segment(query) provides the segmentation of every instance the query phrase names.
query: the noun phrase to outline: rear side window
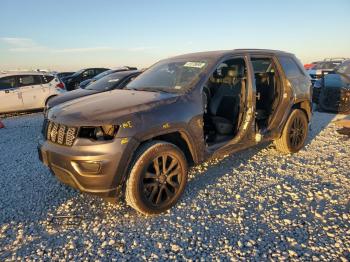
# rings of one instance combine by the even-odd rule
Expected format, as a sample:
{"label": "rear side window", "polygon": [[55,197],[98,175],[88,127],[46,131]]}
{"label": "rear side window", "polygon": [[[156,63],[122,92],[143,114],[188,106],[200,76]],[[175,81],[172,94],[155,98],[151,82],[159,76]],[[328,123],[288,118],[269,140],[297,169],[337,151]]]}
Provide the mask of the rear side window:
{"label": "rear side window", "polygon": [[253,70],[254,68],[254,73],[266,73],[270,67],[272,62],[271,59],[267,58],[253,58],[252,60]]}
{"label": "rear side window", "polygon": [[94,77],[92,76],[96,75],[93,69],[89,69],[85,71],[84,71],[82,75],[84,77]]}
{"label": "rear side window", "polygon": [[288,79],[289,78],[304,76],[303,72],[300,69],[296,63],[292,58],[288,57],[279,57],[279,60],[285,73]]}
{"label": "rear side window", "polygon": [[43,83],[45,84],[51,82],[54,78],[54,76],[48,75],[42,75],[41,77],[40,75],[42,82]]}
{"label": "rear side window", "polygon": [[16,80],[15,76],[10,76],[6,77],[0,78],[0,90],[11,89],[11,88],[15,88],[17,87],[16,84]]}
{"label": "rear side window", "polygon": [[22,76],[18,76],[18,82],[20,87],[27,86],[43,84],[42,83],[39,75],[24,75]]}

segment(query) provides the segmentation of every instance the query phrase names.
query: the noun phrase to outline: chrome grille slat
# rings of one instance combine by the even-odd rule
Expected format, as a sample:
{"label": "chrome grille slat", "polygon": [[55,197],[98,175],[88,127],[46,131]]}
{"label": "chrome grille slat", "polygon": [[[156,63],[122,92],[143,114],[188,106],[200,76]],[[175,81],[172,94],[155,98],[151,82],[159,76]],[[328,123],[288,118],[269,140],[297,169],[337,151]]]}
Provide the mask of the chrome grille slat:
{"label": "chrome grille slat", "polygon": [[58,132],[57,143],[59,144],[63,144],[64,140],[65,132],[66,127],[64,125],[60,125]]}
{"label": "chrome grille slat", "polygon": [[50,136],[52,142],[56,142],[58,131],[58,127],[60,126],[56,123],[54,123],[52,129],[51,133],[50,134],[51,138]]}
{"label": "chrome grille slat", "polygon": [[47,129],[47,133],[46,137],[49,141],[50,139],[52,127],[52,122],[49,122],[48,125]]}
{"label": "chrome grille slat", "polygon": [[76,128],[68,128],[68,130],[66,136],[66,145],[71,146],[72,146],[76,137]]}
{"label": "chrome grille slat", "polygon": [[69,127],[65,125],[56,123],[51,121],[47,121],[46,135],[46,139],[52,142],[60,145],[71,146],[72,146],[77,136],[77,134],[78,128],[74,127]]}

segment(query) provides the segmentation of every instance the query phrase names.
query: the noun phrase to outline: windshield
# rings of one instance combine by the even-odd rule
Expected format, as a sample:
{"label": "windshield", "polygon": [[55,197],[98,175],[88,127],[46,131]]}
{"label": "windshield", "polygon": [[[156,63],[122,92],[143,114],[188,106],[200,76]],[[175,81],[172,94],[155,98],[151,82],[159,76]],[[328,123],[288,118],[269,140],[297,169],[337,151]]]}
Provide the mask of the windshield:
{"label": "windshield", "polygon": [[98,81],[93,82],[86,87],[87,91],[88,90],[105,91],[110,90],[114,88],[118,85],[121,80],[121,79],[120,75],[116,74],[111,74],[109,75],[97,80]]}
{"label": "windshield", "polygon": [[337,73],[350,74],[350,60],[348,61],[347,61],[337,67],[336,71]]}
{"label": "windshield", "polygon": [[341,62],[339,61],[334,61],[330,62],[322,62],[317,64],[312,68],[313,70],[316,69],[314,70],[321,69],[333,69],[337,67],[337,66],[341,64]]}
{"label": "windshield", "polygon": [[180,92],[187,88],[191,85],[193,81],[197,80],[201,72],[203,72],[207,65],[207,61],[164,61],[156,64],[150,68],[133,81],[127,85],[126,89],[131,89],[147,91]]}
{"label": "windshield", "polygon": [[82,73],[85,69],[82,69],[78,71],[71,75],[73,77],[74,77]]}
{"label": "windshield", "polygon": [[95,76],[94,79],[97,80],[103,78],[105,76],[110,74],[114,72],[114,70],[109,70],[105,71]]}

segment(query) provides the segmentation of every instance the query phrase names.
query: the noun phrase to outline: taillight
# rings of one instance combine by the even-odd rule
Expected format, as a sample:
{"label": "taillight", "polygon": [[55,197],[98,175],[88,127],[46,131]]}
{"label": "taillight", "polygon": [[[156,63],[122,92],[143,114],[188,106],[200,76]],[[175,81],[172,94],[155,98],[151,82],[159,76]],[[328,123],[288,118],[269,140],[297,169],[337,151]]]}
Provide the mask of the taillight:
{"label": "taillight", "polygon": [[64,83],[61,82],[57,84],[56,87],[56,88],[65,89],[65,87]]}

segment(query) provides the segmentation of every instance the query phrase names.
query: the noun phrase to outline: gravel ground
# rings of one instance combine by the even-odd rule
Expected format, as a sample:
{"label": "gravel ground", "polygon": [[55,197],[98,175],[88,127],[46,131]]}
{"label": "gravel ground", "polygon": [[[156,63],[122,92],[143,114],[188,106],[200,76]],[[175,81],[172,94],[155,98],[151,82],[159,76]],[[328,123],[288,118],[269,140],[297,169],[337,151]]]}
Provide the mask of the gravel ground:
{"label": "gravel ground", "polygon": [[202,164],[192,168],[186,191],[178,204],[165,214],[153,217],[142,217],[123,203],[111,204],[93,196],[82,194],[59,183],[37,159],[36,146],[41,127],[42,117],[40,113],[4,119],[6,129],[0,129],[0,146],[2,155],[0,159],[0,260],[56,260],[60,259],[81,260],[136,260],[201,259],[208,260],[212,259],[233,260],[248,258],[254,261],[285,258],[308,260],[336,260],[346,261],[350,259],[350,140],[338,134],[332,120],[346,117],[315,112],[307,146],[298,154],[282,156],[270,145],[260,146]]}

